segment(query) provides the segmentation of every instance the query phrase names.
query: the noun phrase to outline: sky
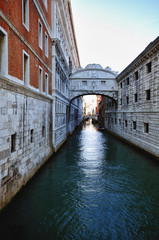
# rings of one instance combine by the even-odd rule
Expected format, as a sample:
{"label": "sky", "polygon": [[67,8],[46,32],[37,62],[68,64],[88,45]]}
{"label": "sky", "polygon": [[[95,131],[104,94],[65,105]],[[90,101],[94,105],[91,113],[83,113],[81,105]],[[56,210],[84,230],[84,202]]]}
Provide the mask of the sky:
{"label": "sky", "polygon": [[120,72],[132,62],[145,48],[148,44],[158,37],[159,33],[159,0],[71,0],[72,9],[77,43],[80,59],[81,67],[85,67],[87,64],[94,63],[100,64],[104,68],[108,66],[113,70]]}

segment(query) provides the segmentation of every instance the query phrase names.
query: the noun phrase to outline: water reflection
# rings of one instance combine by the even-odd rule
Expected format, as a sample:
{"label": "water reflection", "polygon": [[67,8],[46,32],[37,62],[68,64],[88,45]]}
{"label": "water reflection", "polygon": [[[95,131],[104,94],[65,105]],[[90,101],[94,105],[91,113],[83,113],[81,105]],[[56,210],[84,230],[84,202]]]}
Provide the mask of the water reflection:
{"label": "water reflection", "polygon": [[90,240],[119,239],[129,240],[158,239],[159,233],[159,168],[158,164],[153,164],[151,159],[141,154],[132,148],[119,141],[112,136],[98,130],[88,121],[83,127],[72,135],[64,146],[27,186],[0,215],[0,234],[5,233],[5,239],[34,239],[54,239],[63,240],[86,239]]}

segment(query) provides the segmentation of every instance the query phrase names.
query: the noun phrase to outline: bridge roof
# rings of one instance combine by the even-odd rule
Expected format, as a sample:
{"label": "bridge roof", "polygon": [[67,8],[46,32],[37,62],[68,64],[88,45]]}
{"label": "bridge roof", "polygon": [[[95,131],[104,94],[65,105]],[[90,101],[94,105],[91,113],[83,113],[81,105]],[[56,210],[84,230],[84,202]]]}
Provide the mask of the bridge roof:
{"label": "bridge roof", "polygon": [[94,78],[96,79],[109,78],[113,79],[117,77],[118,73],[119,72],[112,71],[110,67],[106,67],[105,69],[99,64],[89,64],[84,68],[79,67],[76,71],[71,74],[70,79],[83,79],[81,78],[86,79]]}

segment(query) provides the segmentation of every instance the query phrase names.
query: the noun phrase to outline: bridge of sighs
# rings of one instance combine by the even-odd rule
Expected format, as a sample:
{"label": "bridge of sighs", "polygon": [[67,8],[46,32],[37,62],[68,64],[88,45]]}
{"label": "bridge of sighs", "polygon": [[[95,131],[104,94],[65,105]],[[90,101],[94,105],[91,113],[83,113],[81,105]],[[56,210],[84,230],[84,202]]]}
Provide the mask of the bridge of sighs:
{"label": "bridge of sighs", "polygon": [[113,100],[117,100],[118,90],[118,85],[116,80],[117,72],[112,71],[109,67],[105,68],[106,69],[102,68],[99,64],[88,64],[84,69],[80,68],[70,76],[69,80],[69,84],[70,100],[71,101],[77,97],[85,95],[103,95],[115,99]]}

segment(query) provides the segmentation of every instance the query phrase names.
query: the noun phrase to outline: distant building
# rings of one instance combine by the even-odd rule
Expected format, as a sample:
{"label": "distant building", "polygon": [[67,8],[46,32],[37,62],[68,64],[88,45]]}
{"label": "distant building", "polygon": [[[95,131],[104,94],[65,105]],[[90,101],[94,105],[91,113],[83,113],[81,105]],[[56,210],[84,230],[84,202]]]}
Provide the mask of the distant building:
{"label": "distant building", "polygon": [[97,95],[96,98],[97,98],[96,111],[96,115],[99,115],[99,105],[102,100],[102,96],[101,95]]}
{"label": "distant building", "polygon": [[99,104],[99,109],[98,120],[99,124],[103,127],[105,127],[105,123],[106,109],[106,97],[104,96],[102,96],[102,98]]}
{"label": "distant building", "polygon": [[92,115],[96,115],[97,101],[97,96],[95,95],[91,96],[90,95],[86,96],[83,96],[83,114],[84,116],[88,115],[86,116]]}

